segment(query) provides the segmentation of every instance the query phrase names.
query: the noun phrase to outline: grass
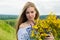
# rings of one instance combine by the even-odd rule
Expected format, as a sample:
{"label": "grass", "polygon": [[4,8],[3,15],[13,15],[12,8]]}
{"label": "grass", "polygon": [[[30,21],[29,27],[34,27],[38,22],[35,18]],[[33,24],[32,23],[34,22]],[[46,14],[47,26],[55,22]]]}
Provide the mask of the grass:
{"label": "grass", "polygon": [[15,37],[16,33],[15,35],[15,29],[5,22],[6,21],[0,20],[0,40],[16,40],[16,35]]}

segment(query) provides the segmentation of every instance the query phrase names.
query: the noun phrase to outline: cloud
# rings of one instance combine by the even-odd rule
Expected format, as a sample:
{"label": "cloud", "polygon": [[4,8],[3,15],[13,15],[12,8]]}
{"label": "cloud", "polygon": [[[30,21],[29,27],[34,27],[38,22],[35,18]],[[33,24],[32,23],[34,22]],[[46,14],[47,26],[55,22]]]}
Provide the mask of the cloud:
{"label": "cloud", "polygon": [[38,2],[36,1],[37,4],[36,4],[38,7],[40,11],[40,14],[43,15],[49,15],[47,14],[51,11],[56,12],[57,16],[60,12],[60,1],[58,0],[54,0],[56,1],[52,0],[48,1],[49,0],[42,1],[44,0]]}
{"label": "cloud", "polygon": [[34,3],[38,9],[40,13],[40,15],[49,15],[47,14],[51,11],[56,12],[56,14],[59,14],[60,12],[60,7],[59,3],[60,5],[60,0],[0,0],[0,14],[13,14],[11,13],[19,15],[20,14],[19,11],[21,11],[25,4],[25,3],[29,1]]}

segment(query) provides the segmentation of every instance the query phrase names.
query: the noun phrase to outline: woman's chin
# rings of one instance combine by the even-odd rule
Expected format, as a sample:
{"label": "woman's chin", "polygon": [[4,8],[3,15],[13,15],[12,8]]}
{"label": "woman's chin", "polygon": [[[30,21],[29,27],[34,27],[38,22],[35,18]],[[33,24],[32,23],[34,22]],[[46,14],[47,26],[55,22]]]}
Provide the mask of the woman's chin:
{"label": "woman's chin", "polygon": [[30,19],[30,21],[35,21],[32,19]]}

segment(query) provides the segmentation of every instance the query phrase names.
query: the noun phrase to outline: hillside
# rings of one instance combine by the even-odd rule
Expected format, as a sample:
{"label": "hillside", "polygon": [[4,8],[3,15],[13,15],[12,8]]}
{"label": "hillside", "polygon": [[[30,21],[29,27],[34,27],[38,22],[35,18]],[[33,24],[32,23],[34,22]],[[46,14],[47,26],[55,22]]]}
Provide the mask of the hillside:
{"label": "hillside", "polygon": [[16,40],[15,33],[15,29],[5,22],[6,21],[0,20],[0,40]]}

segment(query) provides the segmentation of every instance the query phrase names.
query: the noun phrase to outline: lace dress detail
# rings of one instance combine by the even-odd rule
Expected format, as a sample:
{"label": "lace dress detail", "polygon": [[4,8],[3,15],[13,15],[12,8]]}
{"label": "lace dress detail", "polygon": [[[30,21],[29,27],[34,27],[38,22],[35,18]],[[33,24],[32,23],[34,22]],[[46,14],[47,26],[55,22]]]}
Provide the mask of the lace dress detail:
{"label": "lace dress detail", "polygon": [[32,32],[30,32],[32,28],[32,26],[30,25],[24,28],[20,28],[18,31],[18,35],[17,33],[18,37],[18,40],[30,40],[30,33]]}

